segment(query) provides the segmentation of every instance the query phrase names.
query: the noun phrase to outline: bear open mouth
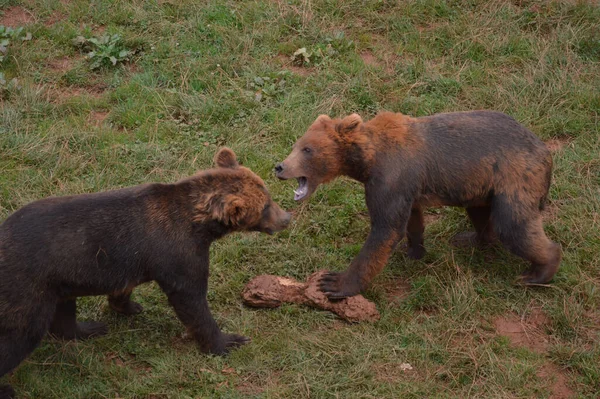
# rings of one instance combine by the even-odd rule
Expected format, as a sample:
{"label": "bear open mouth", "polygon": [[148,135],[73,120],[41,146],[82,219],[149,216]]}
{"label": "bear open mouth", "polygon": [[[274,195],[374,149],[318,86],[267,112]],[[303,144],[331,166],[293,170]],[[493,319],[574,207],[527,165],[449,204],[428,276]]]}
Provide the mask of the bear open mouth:
{"label": "bear open mouth", "polygon": [[298,189],[294,190],[294,198],[297,202],[298,201],[304,198],[308,193],[308,182],[306,177],[299,177],[298,179],[297,177],[298,185]]}

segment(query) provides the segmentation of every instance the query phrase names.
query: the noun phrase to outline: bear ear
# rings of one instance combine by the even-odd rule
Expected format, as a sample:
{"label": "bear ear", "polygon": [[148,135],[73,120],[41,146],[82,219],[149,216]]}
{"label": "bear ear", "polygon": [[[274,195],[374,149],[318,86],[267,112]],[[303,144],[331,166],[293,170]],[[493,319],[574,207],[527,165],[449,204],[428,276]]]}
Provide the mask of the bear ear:
{"label": "bear ear", "polygon": [[344,118],[341,122],[336,125],[336,131],[341,134],[349,132],[356,128],[360,124],[364,121],[362,119],[358,114],[354,113]]}
{"label": "bear ear", "polygon": [[237,161],[235,153],[230,149],[226,147],[222,147],[216,154],[214,158],[214,163],[215,161],[216,166],[226,168],[237,168],[239,165]]}
{"label": "bear ear", "polygon": [[220,222],[227,226],[236,227],[242,223],[247,215],[247,207],[243,199],[235,195],[231,194],[222,195],[216,194],[210,194],[203,197],[195,206],[197,214],[194,218],[195,222],[205,223],[211,220],[215,220]]}
{"label": "bear ear", "polygon": [[322,128],[322,127],[327,125],[332,122],[332,120],[328,115],[322,114],[320,114],[312,124],[311,127],[314,128]]}
{"label": "bear ear", "polygon": [[237,227],[241,225],[246,215],[246,211],[247,207],[243,199],[235,195],[229,194],[224,197],[221,204],[217,207],[215,217],[226,225],[233,227]]}

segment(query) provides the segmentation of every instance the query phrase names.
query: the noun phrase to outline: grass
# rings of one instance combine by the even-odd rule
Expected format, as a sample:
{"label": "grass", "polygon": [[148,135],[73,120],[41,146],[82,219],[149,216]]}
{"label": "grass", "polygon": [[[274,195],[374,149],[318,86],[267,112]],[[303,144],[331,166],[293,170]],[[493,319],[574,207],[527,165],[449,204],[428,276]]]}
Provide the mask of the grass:
{"label": "grass", "polygon": [[[47,196],[91,192],[155,181],[173,181],[210,166],[213,154],[220,145],[232,146],[243,163],[264,177],[274,198],[297,215],[290,229],[274,237],[255,234],[230,236],[213,247],[209,299],[213,311],[224,330],[251,336],[254,342],[224,358],[202,356],[192,343],[180,339],[183,329],[156,285],[139,286],[134,295],[146,312],[128,319],[110,313],[103,297],[80,299],[80,318],[106,320],[112,332],[105,337],[75,344],[47,340],[7,379],[24,398],[294,398],[551,397],[566,389],[566,395],[594,399],[600,391],[600,90],[600,8],[594,2],[576,1],[301,0],[205,1],[96,1],[0,0],[0,25],[16,14],[33,40],[12,42],[1,66],[7,83],[16,77],[18,83],[0,87],[0,221],[28,202]],[[240,291],[257,274],[270,273],[302,279],[320,269],[344,270],[365,240],[369,223],[361,186],[344,178],[320,189],[307,204],[294,204],[291,183],[275,181],[272,166],[285,157],[294,141],[321,112],[336,116],[358,112],[366,119],[383,109],[418,116],[439,112],[485,108],[507,112],[556,147],[554,176],[545,231],[563,246],[564,260],[551,288],[524,289],[513,285],[513,279],[527,264],[499,248],[485,251],[459,250],[448,245],[453,234],[469,227],[463,209],[428,210],[425,259],[411,262],[399,250],[366,293],[382,312],[380,322],[350,326],[325,313],[290,305],[273,310],[251,310],[241,304]],[[78,36],[98,37],[120,34],[123,49],[131,51],[131,61],[92,70],[90,62],[71,41]],[[527,323],[534,309],[546,315],[539,337],[547,342],[543,352],[513,341],[499,330],[497,321],[510,316]],[[298,67],[289,58],[303,46],[311,61]],[[400,364],[409,363],[414,370],[402,371]]]}

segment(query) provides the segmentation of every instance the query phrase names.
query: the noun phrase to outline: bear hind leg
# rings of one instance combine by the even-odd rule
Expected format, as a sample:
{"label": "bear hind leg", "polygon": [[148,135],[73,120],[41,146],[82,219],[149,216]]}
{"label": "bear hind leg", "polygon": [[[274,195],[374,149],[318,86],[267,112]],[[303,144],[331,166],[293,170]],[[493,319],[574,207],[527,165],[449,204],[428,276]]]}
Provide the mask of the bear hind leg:
{"label": "bear hind leg", "polygon": [[476,231],[469,231],[456,234],[451,240],[451,244],[458,247],[470,247],[474,246],[479,247],[493,243],[495,241],[495,237],[492,226],[491,217],[491,206],[482,206],[480,207],[469,207],[465,209]]}
{"label": "bear hind leg", "polygon": [[531,262],[531,267],[518,278],[522,284],[528,285],[545,284],[551,281],[558,269],[561,261],[561,252],[560,245],[548,239],[543,229],[542,218],[539,210],[533,208],[528,212],[521,209],[518,213],[507,204],[501,203],[492,212],[492,219],[495,231],[501,242],[513,253]]}
{"label": "bear hind leg", "polygon": [[424,220],[422,208],[418,207],[412,207],[406,230],[408,245],[407,256],[412,259],[420,259],[425,255],[426,251],[424,245],[423,232],[424,234]]}
{"label": "bear hind leg", "polygon": [[0,387],[0,399],[13,399],[16,397],[14,391],[10,385],[3,385],[1,386]]}
{"label": "bear hind leg", "polygon": [[120,314],[128,316],[139,314],[143,311],[143,307],[138,303],[131,300],[131,295],[133,288],[114,293],[108,296],[108,302],[111,309]]}
{"label": "bear hind leg", "polygon": [[50,328],[50,334],[58,338],[69,340],[81,340],[93,337],[105,335],[108,331],[106,324],[98,322],[83,322],[77,323],[76,318],[76,299],[70,299],[59,302]]}
{"label": "bear hind leg", "polygon": [[[27,356],[31,354],[41,341],[46,332],[53,311],[49,307],[46,309],[40,309],[35,312],[35,316],[29,317],[25,320],[29,319],[25,330],[8,329],[3,331],[3,335],[0,335],[0,378],[15,369]],[[0,399],[12,399],[16,397],[13,388],[9,385],[0,385]]]}

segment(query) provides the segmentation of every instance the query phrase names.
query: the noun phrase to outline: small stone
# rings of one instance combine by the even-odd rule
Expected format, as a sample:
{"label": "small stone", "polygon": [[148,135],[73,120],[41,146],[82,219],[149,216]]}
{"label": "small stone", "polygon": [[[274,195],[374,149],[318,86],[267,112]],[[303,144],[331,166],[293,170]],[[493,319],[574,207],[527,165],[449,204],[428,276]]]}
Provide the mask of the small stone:
{"label": "small stone", "polygon": [[400,366],[400,370],[404,371],[411,370],[414,368],[408,363],[402,363]]}

